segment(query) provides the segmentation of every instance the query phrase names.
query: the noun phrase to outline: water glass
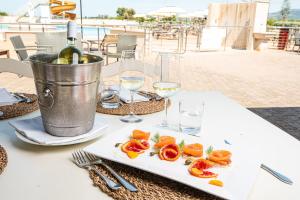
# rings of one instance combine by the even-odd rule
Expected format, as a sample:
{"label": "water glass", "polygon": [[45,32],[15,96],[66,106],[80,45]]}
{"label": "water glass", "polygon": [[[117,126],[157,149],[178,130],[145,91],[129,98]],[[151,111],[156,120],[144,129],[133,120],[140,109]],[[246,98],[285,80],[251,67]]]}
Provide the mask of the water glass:
{"label": "water glass", "polygon": [[104,83],[103,83],[101,87],[101,89],[100,102],[103,108],[111,109],[115,109],[119,107],[120,103],[119,95],[120,89],[121,88],[117,85],[108,85]]}
{"label": "water glass", "polygon": [[205,105],[203,101],[195,101],[181,100],[179,103],[179,109],[180,117],[179,128],[182,133],[193,135],[197,135],[200,133],[201,129],[202,121],[204,110],[204,105]]}

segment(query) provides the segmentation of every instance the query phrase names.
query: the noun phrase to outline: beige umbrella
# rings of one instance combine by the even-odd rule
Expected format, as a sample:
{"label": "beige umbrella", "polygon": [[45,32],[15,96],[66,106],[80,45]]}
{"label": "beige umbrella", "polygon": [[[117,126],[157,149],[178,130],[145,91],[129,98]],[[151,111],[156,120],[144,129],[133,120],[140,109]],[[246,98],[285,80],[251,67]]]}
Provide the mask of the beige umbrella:
{"label": "beige umbrella", "polygon": [[174,6],[166,6],[168,7],[163,7],[155,11],[149,12],[148,14],[152,16],[163,16],[168,17],[173,16],[177,16],[181,13],[185,13],[186,11],[184,9]]}

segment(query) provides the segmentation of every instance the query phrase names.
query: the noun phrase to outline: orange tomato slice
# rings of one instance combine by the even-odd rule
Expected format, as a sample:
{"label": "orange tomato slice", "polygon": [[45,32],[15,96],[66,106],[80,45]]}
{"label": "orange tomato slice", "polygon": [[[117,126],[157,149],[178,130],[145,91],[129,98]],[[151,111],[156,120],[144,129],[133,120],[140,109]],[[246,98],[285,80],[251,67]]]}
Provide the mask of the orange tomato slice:
{"label": "orange tomato slice", "polygon": [[150,136],[150,132],[146,132],[139,130],[135,129],[137,130],[133,130],[132,134],[132,138],[134,139],[143,140],[148,140]]}
{"label": "orange tomato slice", "polygon": [[202,171],[204,172],[196,177],[203,178],[214,178],[218,176],[217,174],[209,171]]}
{"label": "orange tomato slice", "polygon": [[224,185],[222,181],[215,179],[214,180],[210,180],[209,183],[209,184],[221,187],[223,187],[223,185]]}
{"label": "orange tomato slice", "polygon": [[203,172],[203,171],[196,168],[191,168],[190,173],[194,176],[198,176],[204,173]]}
{"label": "orange tomato slice", "polygon": [[139,154],[145,152],[143,151],[150,147],[148,142],[147,145],[148,145],[146,148],[145,144],[147,143],[141,143],[140,141],[136,140],[132,139],[134,140],[131,140],[125,143],[121,146],[121,150],[126,153],[128,153],[130,151],[134,152],[139,153]]}
{"label": "orange tomato slice", "polygon": [[199,159],[198,159],[194,161],[190,164],[189,169],[196,168],[200,170],[203,170],[208,169],[216,165],[215,164],[215,163],[211,161],[201,158]]}
{"label": "orange tomato slice", "polygon": [[216,150],[212,151],[208,156],[208,159],[212,161],[221,165],[227,165],[231,163],[231,155],[232,155],[230,151],[224,150]]}
{"label": "orange tomato slice", "polygon": [[203,146],[201,144],[197,143],[193,144],[191,144],[187,145],[186,144],[183,148],[184,155],[185,154],[197,157],[201,157],[203,154]]}
{"label": "orange tomato slice", "polygon": [[210,178],[217,177],[217,174],[214,173],[206,170],[214,166],[214,163],[208,160],[203,159],[199,159],[197,160],[196,160],[190,165],[188,170],[191,175],[202,178]]}
{"label": "orange tomato slice", "polygon": [[132,159],[136,158],[137,156],[138,158],[139,153],[132,151],[128,151],[127,154],[128,157]]}
{"label": "orange tomato slice", "polygon": [[164,146],[160,149],[159,156],[161,160],[173,161],[176,161],[180,156],[180,150],[178,145],[176,144],[169,144]]}
{"label": "orange tomato slice", "polygon": [[166,145],[173,144],[177,143],[176,142],[176,139],[174,137],[170,136],[160,136],[159,141],[153,146],[156,148],[160,148]]}

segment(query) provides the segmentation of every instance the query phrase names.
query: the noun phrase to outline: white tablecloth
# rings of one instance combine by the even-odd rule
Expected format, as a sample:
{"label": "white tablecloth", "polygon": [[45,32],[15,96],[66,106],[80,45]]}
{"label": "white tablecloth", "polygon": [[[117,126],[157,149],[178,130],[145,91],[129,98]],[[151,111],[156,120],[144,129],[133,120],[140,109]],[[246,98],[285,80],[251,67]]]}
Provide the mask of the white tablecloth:
{"label": "white tablecloth", "polygon": [[[207,92],[203,93],[197,92],[183,92],[173,98],[171,112],[172,120],[176,119],[177,102],[180,96],[186,96],[186,98],[200,98],[205,100],[206,104],[206,109],[203,124],[203,137],[210,137],[211,134],[218,134],[234,143],[237,138],[241,138],[256,147],[260,147],[264,163],[290,177],[295,182],[292,186],[280,182],[267,172],[260,170],[258,177],[249,196],[249,199],[299,199],[300,193],[300,142],[283,131],[242,107],[235,102],[229,99],[217,92]],[[0,144],[7,150],[8,156],[8,165],[0,176],[0,199],[7,200],[17,200],[21,199],[36,200],[54,200],[64,200],[69,199],[76,200],[83,199],[96,200],[110,198],[96,187],[94,187],[91,180],[88,176],[88,172],[75,166],[71,161],[71,154],[74,150],[83,148],[94,141],[76,145],[57,147],[44,147],[27,144],[21,141],[15,136],[13,128],[8,125],[8,120],[0,122]],[[117,116],[102,115],[109,121],[110,125],[106,130],[107,134],[122,127],[128,125],[120,122]],[[149,124],[158,123],[163,116],[162,112],[155,114],[144,116],[144,123]],[[20,118],[27,118],[36,116],[40,113],[36,112]]]}

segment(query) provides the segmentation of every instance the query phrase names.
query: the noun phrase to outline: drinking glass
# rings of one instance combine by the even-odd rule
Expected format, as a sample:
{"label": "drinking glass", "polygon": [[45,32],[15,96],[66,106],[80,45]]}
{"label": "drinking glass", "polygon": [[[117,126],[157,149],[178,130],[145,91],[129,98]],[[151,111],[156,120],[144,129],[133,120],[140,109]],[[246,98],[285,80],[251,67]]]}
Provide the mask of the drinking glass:
{"label": "drinking glass", "polygon": [[134,114],[132,107],[133,101],[134,103],[133,97],[136,92],[144,85],[145,76],[144,75],[144,69],[143,58],[140,53],[138,57],[136,53],[136,52],[132,50],[126,50],[122,52],[120,67],[120,83],[121,87],[130,91],[130,95],[131,99],[129,106],[130,113],[127,115],[120,118],[122,122],[130,123],[134,123],[141,122],[143,119]]}
{"label": "drinking glass", "polygon": [[100,85],[100,102],[103,108],[111,109],[115,109],[119,107],[120,103],[119,95],[120,91],[120,87],[119,84],[115,84],[114,82],[108,81],[102,81]]}
{"label": "drinking glass", "polygon": [[183,133],[198,136],[201,130],[202,121],[204,110],[204,101],[186,100],[180,100],[179,103],[179,111],[180,115],[179,130]]}
{"label": "drinking glass", "polygon": [[168,102],[170,97],[175,95],[179,90],[181,86],[181,64],[180,62],[181,54],[177,53],[163,52],[159,52],[156,59],[155,70],[155,72],[159,74],[159,75],[156,80],[154,80],[153,84],[153,88],[155,92],[155,93],[164,98],[165,102],[164,108],[165,110],[165,116],[160,125],[162,127],[169,127],[168,122]]}

